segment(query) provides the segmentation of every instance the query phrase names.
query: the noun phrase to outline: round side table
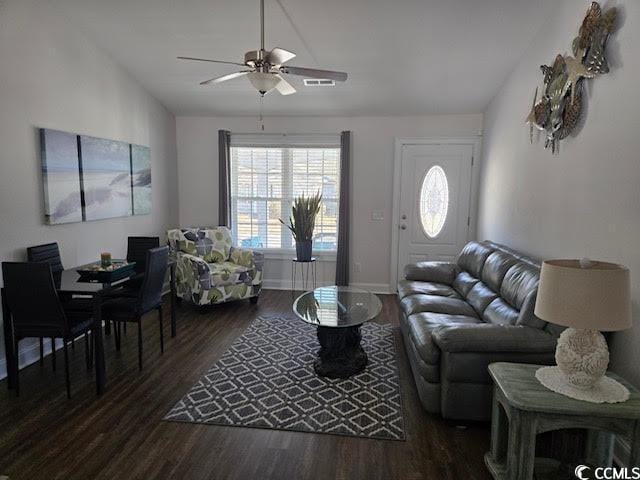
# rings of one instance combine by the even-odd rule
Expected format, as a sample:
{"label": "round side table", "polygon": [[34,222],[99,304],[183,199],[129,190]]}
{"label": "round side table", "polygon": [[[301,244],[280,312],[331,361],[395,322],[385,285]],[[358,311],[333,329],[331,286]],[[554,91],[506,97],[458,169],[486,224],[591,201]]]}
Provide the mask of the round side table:
{"label": "round side table", "polygon": [[304,261],[293,258],[292,261],[292,279],[291,290],[296,292],[296,279],[298,267],[299,265],[301,282],[303,291],[314,290],[316,287],[317,282],[316,257],[311,257],[310,260]]}

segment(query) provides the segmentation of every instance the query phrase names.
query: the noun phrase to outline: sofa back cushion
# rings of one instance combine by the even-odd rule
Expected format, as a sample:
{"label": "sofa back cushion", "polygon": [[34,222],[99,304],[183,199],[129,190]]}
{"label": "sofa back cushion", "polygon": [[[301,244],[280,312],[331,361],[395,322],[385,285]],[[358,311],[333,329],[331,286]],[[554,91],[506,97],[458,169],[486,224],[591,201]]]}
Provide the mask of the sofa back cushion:
{"label": "sofa back cushion", "polygon": [[175,250],[197,256],[203,259],[208,263],[213,263],[222,262],[228,260],[232,244],[232,240],[230,230],[226,227],[203,228],[187,228],[176,230],[172,230],[168,232],[169,242]]}
{"label": "sofa back cushion", "polygon": [[461,270],[468,272],[472,276],[478,279],[481,279],[481,273],[487,258],[494,250],[478,242],[469,242],[463,249],[458,256],[457,263]]}
{"label": "sofa back cushion", "polygon": [[461,271],[454,280],[452,284],[453,288],[465,299],[471,290],[480,280],[474,277],[465,271]]}
{"label": "sofa back cushion", "polygon": [[507,271],[503,280],[500,291],[500,296],[510,305],[517,310],[521,310],[529,294],[537,289],[539,281],[539,270],[538,268],[523,262],[517,262]]}
{"label": "sofa back cushion", "polygon": [[517,324],[542,329],[549,325],[545,321],[537,317],[534,312],[537,293],[537,288],[532,291],[529,294],[526,298],[523,305],[520,310]]}
{"label": "sofa back cushion", "polygon": [[487,306],[497,298],[498,298],[498,294],[481,281],[480,281],[475,284],[466,297],[466,301],[472,306],[479,316],[482,316]]}
{"label": "sofa back cushion", "polygon": [[481,279],[487,286],[495,292],[500,292],[502,282],[509,268],[517,262],[516,258],[509,254],[496,249],[487,257],[482,270]]}

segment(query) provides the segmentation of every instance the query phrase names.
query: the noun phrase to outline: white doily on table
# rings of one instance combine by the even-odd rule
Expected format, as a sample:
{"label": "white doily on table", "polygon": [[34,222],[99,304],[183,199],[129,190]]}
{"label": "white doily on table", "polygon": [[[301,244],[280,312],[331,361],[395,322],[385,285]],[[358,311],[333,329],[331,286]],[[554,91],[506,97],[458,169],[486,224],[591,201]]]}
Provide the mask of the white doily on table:
{"label": "white doily on table", "polygon": [[623,385],[610,377],[604,376],[590,390],[582,390],[574,387],[567,382],[564,375],[556,365],[552,367],[543,367],[537,370],[535,375],[542,385],[553,391],[575,399],[595,403],[617,403],[627,401],[630,395],[628,389]]}

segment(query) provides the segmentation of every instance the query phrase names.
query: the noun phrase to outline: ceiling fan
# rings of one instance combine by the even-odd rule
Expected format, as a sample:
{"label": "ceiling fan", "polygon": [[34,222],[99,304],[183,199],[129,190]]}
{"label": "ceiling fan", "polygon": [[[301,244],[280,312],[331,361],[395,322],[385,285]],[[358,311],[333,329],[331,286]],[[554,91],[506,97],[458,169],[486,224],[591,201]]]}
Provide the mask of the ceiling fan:
{"label": "ceiling fan", "polygon": [[260,0],[260,49],[245,53],[243,63],[191,57],[179,56],[178,59],[236,65],[249,68],[248,69],[203,81],[199,85],[217,84],[237,78],[247,76],[251,83],[262,96],[275,88],[282,95],[288,95],[296,93],[296,89],[287,81],[280,74],[298,75],[310,78],[327,79],[342,82],[347,80],[347,73],[334,71],[291,66],[284,64],[295,57],[295,53],[277,47],[267,52],[264,47],[264,0]]}

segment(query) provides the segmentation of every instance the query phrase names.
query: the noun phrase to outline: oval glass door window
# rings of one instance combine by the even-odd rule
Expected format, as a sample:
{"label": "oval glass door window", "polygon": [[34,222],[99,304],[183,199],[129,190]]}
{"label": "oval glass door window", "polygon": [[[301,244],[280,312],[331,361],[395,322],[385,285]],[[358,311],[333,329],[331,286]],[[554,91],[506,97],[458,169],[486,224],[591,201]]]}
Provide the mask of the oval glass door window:
{"label": "oval glass door window", "polygon": [[446,175],[442,167],[437,165],[430,168],[426,174],[423,181],[420,194],[419,205],[420,218],[424,231],[429,238],[435,238],[440,234],[445,224],[448,212],[449,196],[449,189]]}

